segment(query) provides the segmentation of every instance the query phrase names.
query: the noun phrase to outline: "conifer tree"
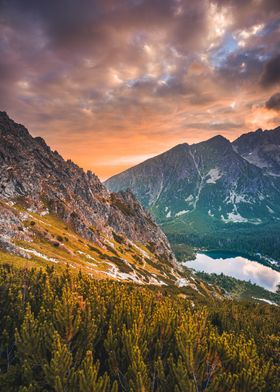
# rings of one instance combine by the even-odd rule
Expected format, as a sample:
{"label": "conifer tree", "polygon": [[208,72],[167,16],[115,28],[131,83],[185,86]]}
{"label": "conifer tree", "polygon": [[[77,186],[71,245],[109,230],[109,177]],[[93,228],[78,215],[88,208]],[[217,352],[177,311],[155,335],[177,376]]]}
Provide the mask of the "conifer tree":
{"label": "conifer tree", "polygon": [[279,332],[280,312],[277,307],[252,303],[203,298],[208,308],[200,303],[201,297],[197,298],[193,310],[188,299],[176,296],[178,292],[168,288],[157,289],[113,282],[92,280],[87,276],[71,274],[69,270],[59,275],[51,269],[45,272],[33,269],[21,271],[9,266],[0,266],[0,390],[6,392],[171,392],[278,392],[280,377]]}

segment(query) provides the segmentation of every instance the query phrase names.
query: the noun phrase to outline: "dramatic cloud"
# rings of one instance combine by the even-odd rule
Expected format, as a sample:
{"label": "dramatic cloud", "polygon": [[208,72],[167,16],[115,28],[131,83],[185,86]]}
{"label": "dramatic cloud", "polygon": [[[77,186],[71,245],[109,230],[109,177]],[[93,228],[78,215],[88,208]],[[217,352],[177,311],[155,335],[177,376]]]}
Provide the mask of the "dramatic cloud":
{"label": "dramatic cloud", "polygon": [[280,83],[280,53],[279,55],[275,57],[268,61],[265,65],[264,72],[262,76],[262,82],[264,86],[269,86],[273,85],[278,84]]}
{"label": "dramatic cloud", "polygon": [[66,157],[70,157],[84,167],[92,169],[103,178],[181,142],[196,142],[219,132],[230,138],[255,127],[267,127],[279,125],[266,97],[279,91],[280,71],[280,1],[269,0],[80,0],[0,0],[0,109],[5,110],[16,120],[25,124],[33,134],[43,136],[52,147],[58,150]]}
{"label": "dramatic cloud", "polygon": [[275,94],[270,97],[270,98],[266,103],[266,108],[270,109],[279,110],[280,112],[280,93],[275,93]]}

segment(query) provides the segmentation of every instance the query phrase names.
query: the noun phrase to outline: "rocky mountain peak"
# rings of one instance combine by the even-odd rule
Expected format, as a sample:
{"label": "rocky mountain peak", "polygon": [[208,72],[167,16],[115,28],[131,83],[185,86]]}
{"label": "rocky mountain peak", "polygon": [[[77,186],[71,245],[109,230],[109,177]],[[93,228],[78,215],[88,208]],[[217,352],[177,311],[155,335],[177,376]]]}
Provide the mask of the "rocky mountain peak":
{"label": "rocky mountain peak", "polygon": [[264,130],[259,129],[255,132],[251,132],[242,135],[233,142],[233,146],[236,152],[237,152],[245,159],[252,164],[266,171],[267,174],[276,175],[276,176],[280,175],[280,127],[270,130]]}
{"label": "rocky mountain peak", "polygon": [[206,142],[211,143],[218,143],[227,144],[231,142],[228,139],[221,135],[216,135],[211,138],[207,140],[206,141]]}
{"label": "rocky mountain peak", "polygon": [[217,149],[217,150],[226,148],[227,149],[231,149],[232,147],[230,142],[228,139],[221,135],[217,135],[203,142],[201,142],[195,145],[206,146],[213,149]]}
{"label": "rocky mountain peak", "polygon": [[8,114],[4,111],[0,111],[0,131],[2,135],[8,135],[12,136],[13,135],[20,138],[23,137],[27,137],[30,135],[29,134],[26,128],[22,125],[16,123],[12,120],[9,118]]}
{"label": "rocky mountain peak", "polygon": [[173,263],[175,259],[165,236],[161,230],[154,222],[146,211],[140,205],[130,191],[112,194],[108,191],[95,174],[89,171],[85,171],[70,160],[66,161],[56,152],[52,151],[41,137],[33,138],[25,127],[12,121],[5,112],[0,112],[0,199],[23,203],[26,208],[39,213],[45,212],[54,214],[68,224],[83,237],[96,242],[102,245],[102,233],[111,238],[114,232],[120,233],[126,236],[129,240],[142,242],[144,244],[151,242],[155,243],[155,254]]}
{"label": "rocky mountain peak", "polygon": [[187,151],[189,147],[189,144],[187,143],[182,143],[177,145],[172,149],[179,151]]}
{"label": "rocky mountain peak", "polygon": [[262,128],[258,128],[255,132],[256,134],[260,134],[264,131],[263,130]]}

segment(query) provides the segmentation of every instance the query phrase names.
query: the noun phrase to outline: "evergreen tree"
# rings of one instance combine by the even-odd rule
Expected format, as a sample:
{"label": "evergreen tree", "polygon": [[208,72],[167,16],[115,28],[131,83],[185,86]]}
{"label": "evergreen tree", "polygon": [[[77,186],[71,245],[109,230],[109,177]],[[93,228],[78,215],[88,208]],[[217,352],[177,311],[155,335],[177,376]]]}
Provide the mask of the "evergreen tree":
{"label": "evergreen tree", "polygon": [[0,266],[0,390],[4,392],[157,392],[204,392],[278,392],[280,379],[280,339],[279,335],[280,313],[278,307],[251,303],[198,297],[190,299],[196,303],[193,309],[189,300],[177,295],[181,289],[146,287],[107,281],[95,281],[81,274],[75,275],[68,270],[59,275],[53,269],[41,270],[18,270],[9,266]]}

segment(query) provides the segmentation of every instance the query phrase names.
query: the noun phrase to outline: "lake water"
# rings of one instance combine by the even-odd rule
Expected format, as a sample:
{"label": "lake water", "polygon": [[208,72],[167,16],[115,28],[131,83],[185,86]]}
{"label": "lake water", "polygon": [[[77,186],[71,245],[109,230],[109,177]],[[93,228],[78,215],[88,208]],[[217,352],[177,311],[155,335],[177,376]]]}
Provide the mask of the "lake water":
{"label": "lake water", "polygon": [[222,274],[233,277],[241,280],[250,281],[268,290],[275,292],[277,285],[280,281],[280,273],[255,261],[250,260],[244,257],[235,255],[228,253],[206,252],[208,253],[198,253],[195,260],[184,262],[185,266],[201,272]]}

